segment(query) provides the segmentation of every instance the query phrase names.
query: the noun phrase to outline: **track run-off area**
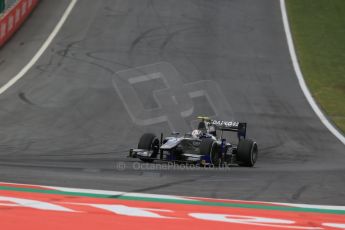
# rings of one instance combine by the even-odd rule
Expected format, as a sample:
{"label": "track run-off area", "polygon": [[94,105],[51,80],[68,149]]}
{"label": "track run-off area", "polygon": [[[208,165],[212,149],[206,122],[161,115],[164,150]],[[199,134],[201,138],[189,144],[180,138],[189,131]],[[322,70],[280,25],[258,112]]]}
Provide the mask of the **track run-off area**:
{"label": "track run-off area", "polygon": [[135,193],[115,192],[100,190],[79,189],[18,184],[0,183],[0,206],[2,226],[7,229],[19,229],[27,227],[38,229],[56,228],[63,229],[93,229],[101,227],[105,229],[113,229],[115,225],[117,229],[133,229],[137,228],[148,229],[163,226],[167,229],[207,229],[211,228],[222,229],[228,228],[243,229],[345,229],[344,221],[345,207],[335,206],[319,206],[282,203],[254,202],[234,200],[187,197]]}
{"label": "track run-off area", "polygon": [[[145,229],[157,227],[191,229],[234,227],[240,229],[296,228],[301,229],[344,229],[345,182],[345,146],[324,125],[309,104],[300,86],[289,51],[280,2],[276,0],[236,0],[232,1],[186,0],[105,0],[99,1],[41,0],[21,29],[0,49],[0,182],[0,218],[5,229],[19,229],[28,224],[35,230],[59,225],[59,229],[110,227],[116,225],[118,229],[139,228]],[[168,135],[173,131],[189,132],[196,124],[197,115],[207,115],[218,119],[248,122],[248,136],[259,144],[259,158],[254,168],[232,167],[226,170],[165,168],[159,163],[138,165],[138,160],[127,158],[129,148],[136,148],[140,136],[146,132]]]}

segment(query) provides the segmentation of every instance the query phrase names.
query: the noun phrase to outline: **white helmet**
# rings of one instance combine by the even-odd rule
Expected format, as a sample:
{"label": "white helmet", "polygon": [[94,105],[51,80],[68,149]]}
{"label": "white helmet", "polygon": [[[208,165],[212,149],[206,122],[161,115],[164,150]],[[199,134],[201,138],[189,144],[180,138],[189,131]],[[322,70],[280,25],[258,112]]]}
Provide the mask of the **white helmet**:
{"label": "white helmet", "polygon": [[198,138],[202,135],[202,131],[197,129],[196,129],[192,131],[192,137],[194,138]]}

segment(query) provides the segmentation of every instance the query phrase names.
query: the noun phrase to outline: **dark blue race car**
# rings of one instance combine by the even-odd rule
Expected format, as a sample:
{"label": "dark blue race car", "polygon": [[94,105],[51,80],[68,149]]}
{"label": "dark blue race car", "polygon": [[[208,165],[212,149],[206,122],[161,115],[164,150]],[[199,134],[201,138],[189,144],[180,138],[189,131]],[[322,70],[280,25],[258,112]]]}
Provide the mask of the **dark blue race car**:
{"label": "dark blue race car", "polygon": [[[199,117],[200,121],[197,129],[184,135],[177,133],[173,133],[172,136],[163,138],[163,133],[159,139],[155,134],[149,133],[143,134],[139,141],[137,149],[130,149],[129,157],[138,158],[145,162],[153,162],[154,160],[169,161],[179,163],[187,163],[196,164],[202,166],[215,166],[222,167],[237,164],[241,166],[253,167],[257,160],[258,156],[258,147],[256,142],[246,138],[246,132],[247,124],[240,122],[213,120],[207,117]],[[237,133],[237,144],[227,141],[222,134],[228,131]],[[220,133],[219,137],[216,133]]]}

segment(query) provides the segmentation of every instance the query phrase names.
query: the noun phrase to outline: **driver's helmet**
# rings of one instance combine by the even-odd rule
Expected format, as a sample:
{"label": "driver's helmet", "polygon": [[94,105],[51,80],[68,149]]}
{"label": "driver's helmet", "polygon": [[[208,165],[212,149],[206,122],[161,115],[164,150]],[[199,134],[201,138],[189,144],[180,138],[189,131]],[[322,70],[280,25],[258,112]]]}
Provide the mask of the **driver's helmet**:
{"label": "driver's helmet", "polygon": [[203,131],[196,129],[192,131],[192,137],[195,138],[200,138],[202,134],[202,132]]}

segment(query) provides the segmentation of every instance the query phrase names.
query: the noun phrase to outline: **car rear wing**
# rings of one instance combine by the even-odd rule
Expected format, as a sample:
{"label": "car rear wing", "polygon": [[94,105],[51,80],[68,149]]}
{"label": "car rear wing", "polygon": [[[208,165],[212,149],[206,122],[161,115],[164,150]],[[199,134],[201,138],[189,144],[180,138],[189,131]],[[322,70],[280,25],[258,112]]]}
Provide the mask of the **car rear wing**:
{"label": "car rear wing", "polygon": [[238,132],[237,133],[237,135],[239,139],[245,139],[246,137],[246,133],[247,123],[234,121],[228,121],[214,120],[210,119],[209,122],[209,124],[214,126],[217,130],[226,131]]}

